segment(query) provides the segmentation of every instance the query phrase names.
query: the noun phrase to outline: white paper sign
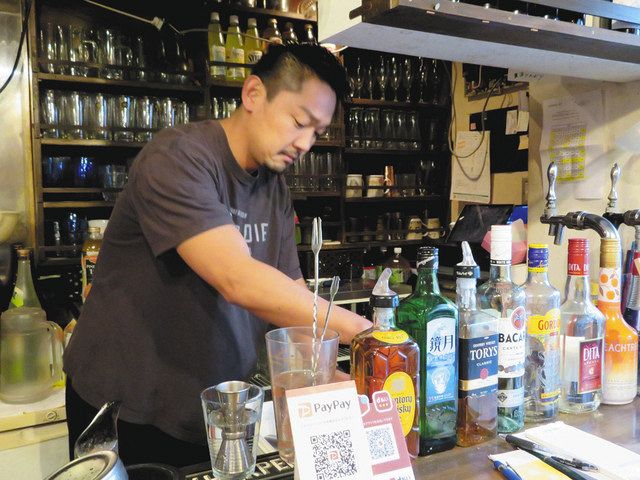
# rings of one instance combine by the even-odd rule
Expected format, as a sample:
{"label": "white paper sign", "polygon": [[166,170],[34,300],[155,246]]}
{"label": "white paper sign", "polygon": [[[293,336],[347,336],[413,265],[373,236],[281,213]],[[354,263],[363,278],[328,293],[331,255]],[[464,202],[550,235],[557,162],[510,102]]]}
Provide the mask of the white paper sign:
{"label": "white paper sign", "polygon": [[491,191],[490,178],[490,153],[489,149],[490,131],[485,131],[483,136],[482,132],[458,132],[456,136],[456,144],[455,151],[458,156],[452,158],[452,185],[450,199],[455,200],[489,204]]}
{"label": "white paper sign", "polygon": [[506,120],[505,135],[511,135],[517,133],[518,129],[518,110],[510,110],[506,112]]}
{"label": "white paper sign", "polygon": [[296,469],[296,477],[304,480],[323,479],[373,480],[373,473],[368,443],[362,420],[358,395],[353,381],[344,382],[285,391],[294,445]]}

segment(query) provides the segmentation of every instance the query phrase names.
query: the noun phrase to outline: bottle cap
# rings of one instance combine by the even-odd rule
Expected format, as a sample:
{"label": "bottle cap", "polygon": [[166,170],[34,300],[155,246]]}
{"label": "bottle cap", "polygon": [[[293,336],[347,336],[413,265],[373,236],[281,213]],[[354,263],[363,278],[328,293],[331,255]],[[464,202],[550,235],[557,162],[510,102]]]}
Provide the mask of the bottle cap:
{"label": "bottle cap", "polygon": [[249,28],[257,27],[257,22],[255,18],[249,18],[247,23]]}
{"label": "bottle cap", "polygon": [[273,18],[270,18],[268,21],[269,24],[275,27],[276,25],[277,27],[277,19]]}
{"label": "bottle cap", "polygon": [[312,29],[313,29],[313,25],[308,23],[304,25],[305,30]]}
{"label": "bottle cap", "polygon": [[568,275],[579,276],[587,276],[589,273],[589,243],[587,238],[571,238],[568,242],[568,261],[567,265],[568,271]]}
{"label": "bottle cap", "polygon": [[370,300],[370,306],[378,308],[396,308],[399,304],[399,298],[396,292],[395,292],[389,288],[389,279],[392,273],[391,269],[385,268],[375,285]]}
{"label": "bottle cap", "polygon": [[458,278],[471,278],[476,279],[480,277],[480,270],[474,259],[473,255],[468,242],[463,240],[462,245],[463,258],[462,262],[458,263],[455,268],[455,276]]}
{"label": "bottle cap", "polygon": [[493,225],[491,228],[491,242],[507,242],[511,243],[512,239],[512,230],[511,225]]}
{"label": "bottle cap", "polygon": [[30,249],[26,248],[21,248],[17,249],[17,254],[21,257],[28,257],[30,254]]}
{"label": "bottle cap", "polygon": [[418,249],[417,256],[417,268],[423,267],[437,269],[439,261],[438,260],[438,251],[437,247],[429,246],[423,246]]}
{"label": "bottle cap", "polygon": [[491,252],[490,256],[492,261],[495,263],[506,265],[511,262],[511,250],[512,234],[511,225],[493,225],[491,228]]}
{"label": "bottle cap", "polygon": [[100,227],[90,226],[88,229],[89,233],[100,233]]}
{"label": "bottle cap", "polygon": [[239,22],[238,17],[237,15],[231,15],[230,18],[229,23],[233,25],[238,25]]}
{"label": "bottle cap", "polygon": [[528,251],[528,270],[531,272],[542,272],[547,270],[549,253],[548,246],[547,244],[530,244]]}
{"label": "bottle cap", "polygon": [[212,21],[218,21],[220,20],[219,13],[217,12],[211,12],[210,19]]}
{"label": "bottle cap", "polygon": [[393,250],[395,254],[401,254],[402,252],[402,248],[400,247],[394,247],[394,250]]}

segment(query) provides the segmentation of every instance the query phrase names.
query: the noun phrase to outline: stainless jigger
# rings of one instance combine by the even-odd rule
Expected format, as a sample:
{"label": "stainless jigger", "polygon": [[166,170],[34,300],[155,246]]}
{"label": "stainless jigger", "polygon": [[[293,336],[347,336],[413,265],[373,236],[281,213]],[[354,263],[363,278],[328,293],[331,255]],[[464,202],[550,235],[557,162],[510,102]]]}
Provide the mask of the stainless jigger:
{"label": "stainless jigger", "polygon": [[240,381],[227,381],[216,386],[216,390],[219,400],[224,423],[221,446],[215,461],[215,469],[226,474],[224,478],[229,479],[235,478],[242,479],[250,469],[252,456],[248,450],[248,446],[245,440],[246,435],[245,406],[250,388],[250,384]]}

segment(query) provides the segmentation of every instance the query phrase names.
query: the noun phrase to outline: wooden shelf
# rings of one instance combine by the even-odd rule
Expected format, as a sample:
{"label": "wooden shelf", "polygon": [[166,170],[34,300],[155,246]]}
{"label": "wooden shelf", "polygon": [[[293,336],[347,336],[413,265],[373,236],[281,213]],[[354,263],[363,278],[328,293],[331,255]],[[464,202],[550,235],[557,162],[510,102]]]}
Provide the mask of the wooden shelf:
{"label": "wooden shelf", "polygon": [[116,202],[98,201],[44,201],[43,204],[43,208],[47,209],[64,208],[109,208],[114,206]]}
{"label": "wooden shelf", "polygon": [[233,81],[213,79],[209,79],[209,86],[213,87],[217,87],[232,88],[241,89],[243,85],[243,81]]}
{"label": "wooden shelf", "polygon": [[305,21],[309,23],[315,23],[318,18],[307,18],[296,12],[284,12],[277,10],[232,5],[227,7],[228,10],[240,13],[244,13],[272,17],[278,19],[284,19]]}
{"label": "wooden shelf", "polygon": [[147,143],[143,142],[120,142],[107,140],[91,139],[70,139],[48,138],[41,138],[40,141],[41,145],[52,146],[86,147],[108,147],[131,148],[142,148]]}
{"label": "wooden shelf", "polygon": [[342,193],[331,191],[291,191],[291,195],[293,200],[305,200],[309,197],[340,197]]}
{"label": "wooden shelf", "polygon": [[108,189],[102,188],[80,187],[45,187],[41,190],[46,194],[85,194],[100,193],[115,192],[119,192],[123,189]]}
{"label": "wooden shelf", "polygon": [[344,199],[345,203],[381,203],[404,202],[418,202],[422,201],[438,199],[442,197],[442,195],[436,194],[421,196],[395,197],[349,197]]}
{"label": "wooden shelf", "polygon": [[344,102],[345,105],[354,106],[383,107],[407,109],[421,109],[425,108],[440,109],[446,109],[450,108],[450,104],[438,104],[418,102],[410,102],[387,100],[353,98]]}
{"label": "wooden shelf", "polygon": [[346,154],[371,155],[391,155],[416,156],[426,154],[421,150],[385,150],[354,148],[346,148],[342,151]]}
{"label": "wooden shelf", "polygon": [[156,82],[149,82],[129,80],[116,80],[91,77],[86,77],[45,73],[36,73],[35,76],[38,81],[42,83],[72,84],[83,85],[96,85],[133,88],[138,89],[158,91],[165,91],[175,93],[179,92],[190,93],[203,93],[203,88],[196,85],[184,85]]}

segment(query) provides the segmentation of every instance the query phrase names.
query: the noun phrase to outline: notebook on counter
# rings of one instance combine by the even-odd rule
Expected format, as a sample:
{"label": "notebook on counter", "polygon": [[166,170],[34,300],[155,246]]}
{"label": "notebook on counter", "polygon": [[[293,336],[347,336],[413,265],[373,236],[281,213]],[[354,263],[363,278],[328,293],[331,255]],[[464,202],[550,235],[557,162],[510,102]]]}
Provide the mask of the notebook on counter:
{"label": "notebook on counter", "polygon": [[530,440],[543,446],[559,455],[576,458],[596,465],[601,470],[597,473],[589,471],[589,475],[598,480],[640,480],[640,455],[604,439],[603,439],[560,421],[528,429],[515,435]]}
{"label": "notebook on counter", "polygon": [[518,473],[523,480],[567,480],[570,478],[560,472],[533,455],[523,450],[517,450],[499,454],[488,455],[492,461],[498,461],[507,465]]}

